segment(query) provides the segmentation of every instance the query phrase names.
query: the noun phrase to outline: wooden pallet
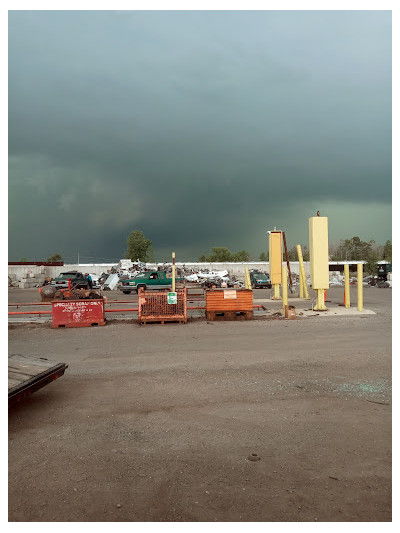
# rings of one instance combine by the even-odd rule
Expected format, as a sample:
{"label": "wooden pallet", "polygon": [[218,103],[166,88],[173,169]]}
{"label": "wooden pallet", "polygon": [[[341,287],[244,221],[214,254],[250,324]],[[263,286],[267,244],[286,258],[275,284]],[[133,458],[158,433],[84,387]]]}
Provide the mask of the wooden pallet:
{"label": "wooden pallet", "polygon": [[176,323],[183,324],[187,323],[187,319],[183,318],[185,317],[180,318],[174,317],[149,317],[147,318],[141,317],[141,319],[137,321],[140,325],[144,325],[147,323],[158,323],[163,325],[167,322],[172,322]]}
{"label": "wooden pallet", "polygon": [[206,319],[210,321],[215,321],[220,320],[224,321],[243,320],[250,320],[254,318],[253,311],[247,311],[249,310],[243,311],[231,310],[217,311],[206,311]]}

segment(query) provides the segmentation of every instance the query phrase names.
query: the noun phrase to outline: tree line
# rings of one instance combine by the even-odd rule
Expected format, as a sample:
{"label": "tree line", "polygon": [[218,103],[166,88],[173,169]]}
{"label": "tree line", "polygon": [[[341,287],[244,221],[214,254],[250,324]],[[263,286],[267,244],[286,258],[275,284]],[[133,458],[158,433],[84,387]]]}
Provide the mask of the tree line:
{"label": "tree line", "polygon": [[[357,235],[351,238],[342,240],[337,244],[331,244],[329,247],[329,257],[331,261],[350,261],[365,260],[367,263],[365,270],[373,274],[377,261],[384,260],[390,262],[392,261],[392,242],[388,239],[384,245],[377,245],[374,240],[362,241]],[[135,230],[129,233],[127,240],[127,247],[125,258],[135,261],[150,262],[154,262],[154,253],[152,241],[146,237],[142,231]],[[269,261],[269,255],[268,251],[260,253],[259,257],[252,257],[250,253],[244,250],[236,252],[231,252],[228,247],[213,247],[209,255],[202,254],[198,259],[199,262],[230,262]],[[298,261],[297,247],[293,246],[288,251],[288,257],[289,261]],[[303,260],[308,261],[310,257],[308,246],[302,245]],[[47,259],[47,261],[62,261],[62,256],[57,252]],[[21,258],[19,261],[27,262],[27,258]]]}
{"label": "tree line", "polygon": [[[375,264],[380,260],[392,261],[392,243],[388,239],[384,245],[376,245],[375,241],[362,241],[357,235],[349,239],[340,240],[339,244],[331,244],[329,247],[329,257],[331,261],[351,261],[364,260],[368,263]],[[241,250],[237,252],[233,252],[227,247],[212,247],[210,255],[202,254],[198,259],[199,262],[228,262],[269,261],[269,255],[268,251],[260,253],[259,257],[252,257],[250,253],[245,250]],[[145,237],[142,231],[135,230],[130,233],[127,240],[127,250],[126,257],[134,261],[138,259],[142,261],[150,261],[154,254],[151,241]],[[298,261],[297,247],[293,246],[288,251],[288,259],[291,261]],[[308,247],[303,244],[302,248],[303,260],[309,261],[310,256]]]}
{"label": "tree line", "polygon": [[[63,259],[61,255],[62,254],[56,253],[45,260],[48,262],[59,262],[63,260]],[[28,259],[25,257],[23,257],[18,260],[20,262],[28,262]]]}

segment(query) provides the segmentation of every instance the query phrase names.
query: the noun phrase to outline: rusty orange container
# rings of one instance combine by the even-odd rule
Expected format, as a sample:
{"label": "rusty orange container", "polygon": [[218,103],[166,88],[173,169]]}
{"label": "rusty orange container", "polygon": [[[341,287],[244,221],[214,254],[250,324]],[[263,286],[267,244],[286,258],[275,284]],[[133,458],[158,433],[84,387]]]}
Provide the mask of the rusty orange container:
{"label": "rusty orange container", "polygon": [[69,327],[89,327],[94,325],[99,326],[104,326],[106,322],[105,318],[104,303],[104,299],[93,299],[91,300],[71,300],[52,302],[52,328]]}
{"label": "rusty orange container", "polygon": [[207,320],[220,320],[253,319],[253,294],[252,290],[246,289],[214,289],[206,291],[206,316]]}
{"label": "rusty orange container", "polygon": [[182,289],[176,289],[176,303],[169,303],[168,298],[169,291],[161,289],[152,291],[148,290],[139,289],[138,298],[138,320],[139,324],[145,324],[148,322],[160,322],[163,324],[166,322],[172,322],[187,323],[187,299],[186,288]]}

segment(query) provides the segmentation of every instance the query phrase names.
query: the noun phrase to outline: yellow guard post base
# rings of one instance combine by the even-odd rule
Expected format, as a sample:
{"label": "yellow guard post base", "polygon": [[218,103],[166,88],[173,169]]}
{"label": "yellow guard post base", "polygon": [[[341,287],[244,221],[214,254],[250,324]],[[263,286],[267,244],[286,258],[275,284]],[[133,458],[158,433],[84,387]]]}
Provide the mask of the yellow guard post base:
{"label": "yellow guard post base", "polygon": [[282,297],[283,311],[283,315],[285,316],[287,315],[288,301],[288,293],[287,272],[287,267],[283,265],[282,270]]}
{"label": "yellow guard post base", "polygon": [[344,267],[345,287],[345,292],[344,290],[345,296],[345,308],[350,308],[350,289],[349,270],[349,265],[345,263]]}
{"label": "yellow guard post base", "polygon": [[357,275],[358,289],[358,293],[357,310],[359,311],[363,311],[363,265],[361,264],[357,264]]}
{"label": "yellow guard post base", "polygon": [[299,261],[299,268],[300,288],[300,292],[299,297],[302,298],[309,300],[310,298],[308,291],[307,285],[307,281],[305,271],[303,260],[302,250],[300,245],[297,245],[297,249]]}
{"label": "yellow guard post base", "polygon": [[274,294],[272,298],[274,300],[280,300],[283,298],[281,298],[279,290],[280,286],[279,284],[274,284],[273,286],[274,290]]}
{"label": "yellow guard post base", "polygon": [[171,291],[174,292],[175,292],[175,252],[172,252],[172,280]]}
{"label": "yellow guard post base", "polygon": [[314,306],[314,310],[323,311],[327,310],[327,309],[324,302],[324,295],[325,289],[316,289],[317,297],[316,305]]}
{"label": "yellow guard post base", "polygon": [[248,267],[246,267],[245,270],[245,288],[251,290],[251,281]]}
{"label": "yellow guard post base", "polygon": [[304,298],[304,294],[303,281],[301,273],[299,275],[299,298],[303,299]]}

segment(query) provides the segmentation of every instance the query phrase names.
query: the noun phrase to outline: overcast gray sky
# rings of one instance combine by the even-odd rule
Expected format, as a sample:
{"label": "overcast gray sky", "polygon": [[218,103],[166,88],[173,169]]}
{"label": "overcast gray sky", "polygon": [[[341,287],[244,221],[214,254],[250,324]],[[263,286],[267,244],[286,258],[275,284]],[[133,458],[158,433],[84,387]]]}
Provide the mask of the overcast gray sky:
{"label": "overcast gray sky", "polygon": [[382,243],[391,238],[391,37],[391,12],[385,11],[10,11],[9,16],[9,260],[46,258],[57,251],[67,259],[113,259],[124,257],[128,232],[140,228],[153,243],[157,260],[169,259],[171,251],[176,251],[178,260],[196,259],[214,246],[228,246],[233,251],[248,250],[255,259],[268,248],[267,229],[284,229],[290,246],[299,243],[308,244],[308,218],[318,211],[329,218],[329,233],[331,242],[356,235]]}

